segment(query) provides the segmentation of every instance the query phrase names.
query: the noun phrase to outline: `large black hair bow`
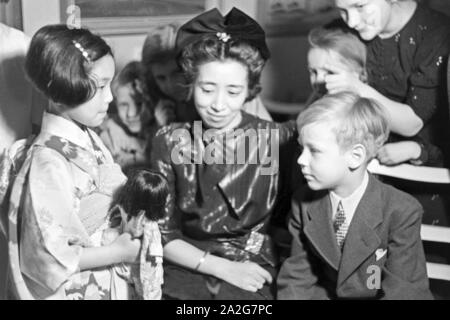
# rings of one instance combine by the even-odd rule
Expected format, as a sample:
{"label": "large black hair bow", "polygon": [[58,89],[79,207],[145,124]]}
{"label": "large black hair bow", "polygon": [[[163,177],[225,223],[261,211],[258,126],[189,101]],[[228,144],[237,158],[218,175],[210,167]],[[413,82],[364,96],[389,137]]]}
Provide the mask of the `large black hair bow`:
{"label": "large black hair bow", "polygon": [[271,56],[265,40],[265,33],[261,26],[253,19],[237,8],[233,8],[225,17],[215,8],[195,17],[183,25],[179,30],[177,34],[176,45],[177,51],[181,51],[185,46],[201,38],[206,35],[216,35],[220,38],[226,41],[230,39],[237,39],[248,43],[258,49],[265,60]]}

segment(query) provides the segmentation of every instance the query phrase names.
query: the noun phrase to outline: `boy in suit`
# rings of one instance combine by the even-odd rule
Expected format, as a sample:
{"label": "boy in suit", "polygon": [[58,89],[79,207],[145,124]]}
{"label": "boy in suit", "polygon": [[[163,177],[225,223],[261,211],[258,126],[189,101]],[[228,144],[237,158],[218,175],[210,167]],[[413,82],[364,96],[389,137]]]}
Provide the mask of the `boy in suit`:
{"label": "boy in suit", "polygon": [[367,165],[388,137],[388,124],[382,109],[373,100],[362,98],[352,93],[345,92],[324,97],[317,101],[301,114],[297,120],[299,142],[303,147],[302,155],[297,159],[309,187],[294,194],[289,228],[293,237],[291,255],[283,264],[278,277],[278,299],[424,299],[431,298],[422,243],[420,237],[420,229],[423,210],[419,203],[409,195],[382,183],[367,172]]}

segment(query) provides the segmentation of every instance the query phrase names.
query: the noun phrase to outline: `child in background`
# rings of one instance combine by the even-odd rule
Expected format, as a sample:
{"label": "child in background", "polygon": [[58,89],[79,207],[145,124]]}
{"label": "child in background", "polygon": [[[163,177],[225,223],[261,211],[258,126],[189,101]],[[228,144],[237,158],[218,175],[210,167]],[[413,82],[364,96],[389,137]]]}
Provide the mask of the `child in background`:
{"label": "child in background", "polygon": [[155,103],[154,110],[155,116],[161,118],[161,122],[165,125],[175,121],[187,121],[194,120],[197,116],[194,110],[188,107],[187,102],[188,91],[183,74],[176,61],[175,40],[176,34],[179,27],[177,24],[169,24],[154,28],[147,36],[144,42],[142,53],[142,64],[145,84],[145,88],[152,99]]}
{"label": "child in background", "polygon": [[162,264],[163,258],[163,251],[161,241],[161,236],[158,225],[157,220],[163,218],[164,213],[164,209],[167,203],[169,190],[167,180],[160,174],[147,170],[139,170],[132,172],[127,182],[121,190],[117,193],[115,204],[110,213],[111,219],[110,227],[104,231],[102,241],[103,245],[107,245],[113,241],[123,232],[131,234],[133,238],[142,238],[142,245],[138,264],[117,266],[116,271],[126,277],[130,282],[134,283],[136,291],[140,298],[146,300],[161,300],[161,286],[163,282],[163,269]]}
{"label": "child in background", "polygon": [[101,130],[100,137],[112,154],[114,159],[122,168],[126,172],[131,168],[139,166],[146,166],[148,163],[150,148],[149,143],[157,130],[158,126],[150,111],[150,99],[144,92],[141,79],[141,66],[139,62],[134,61],[127,64],[120,72],[114,80],[112,85],[112,89],[115,100],[115,105],[118,113],[113,115],[103,123]]}
{"label": "child in background", "polygon": [[326,66],[329,65],[340,67],[348,72],[353,74],[363,82],[367,82],[366,61],[366,49],[363,43],[353,34],[338,28],[331,29],[321,28],[316,28],[311,30],[308,36],[308,41],[310,46],[307,57],[308,68],[310,75],[310,82],[313,90],[308,100],[307,106],[323,96],[327,93],[326,84],[325,80],[326,76],[334,73]]}
{"label": "child in background", "polygon": [[420,229],[423,210],[419,203],[409,195],[379,181],[367,172],[367,165],[388,137],[388,123],[383,109],[370,99],[362,98],[353,93],[344,92],[337,94],[325,96],[314,103],[299,116],[297,123],[299,134],[299,143],[304,147],[298,161],[309,188],[295,193],[292,203],[292,216],[290,222],[290,230],[293,237],[291,255],[283,264],[278,277],[278,299],[422,299],[431,298],[426,270],[424,253],[420,235]]}
{"label": "child in background", "polygon": [[[366,67],[366,47],[358,37],[349,31],[341,28],[315,28],[309,34],[308,39],[310,46],[307,58],[311,84],[313,91],[307,102],[307,106],[324,95],[328,93],[327,86],[327,79],[335,74],[337,69],[348,74],[366,84],[368,83],[368,77]],[[392,165],[404,162],[408,162],[418,165],[428,165],[432,166],[442,162],[442,153],[437,147],[428,143],[419,137],[413,137],[408,141],[404,141],[400,145],[396,143],[396,150],[392,150],[389,142],[379,150],[377,157],[382,164]],[[392,136],[390,140],[397,141],[399,136]]]}

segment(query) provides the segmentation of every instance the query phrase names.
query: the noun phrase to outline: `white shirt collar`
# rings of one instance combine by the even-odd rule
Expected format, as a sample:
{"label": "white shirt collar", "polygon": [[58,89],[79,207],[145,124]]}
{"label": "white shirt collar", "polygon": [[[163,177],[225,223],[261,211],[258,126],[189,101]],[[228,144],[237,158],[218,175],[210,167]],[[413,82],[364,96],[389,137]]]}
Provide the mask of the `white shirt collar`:
{"label": "white shirt collar", "polygon": [[363,196],[368,184],[369,180],[369,176],[366,170],[363,179],[360,185],[352,194],[345,198],[342,198],[332,191],[329,192],[331,203],[332,210],[332,214],[333,222],[335,216],[337,212],[337,208],[340,201],[342,201],[343,211],[344,209],[347,224],[349,225],[353,218],[355,212],[359,203]]}
{"label": "white shirt collar", "polygon": [[46,112],[44,112],[42,122],[41,132],[61,137],[87,150],[92,150],[92,145],[88,134],[75,123],[60,116],[56,115]]}

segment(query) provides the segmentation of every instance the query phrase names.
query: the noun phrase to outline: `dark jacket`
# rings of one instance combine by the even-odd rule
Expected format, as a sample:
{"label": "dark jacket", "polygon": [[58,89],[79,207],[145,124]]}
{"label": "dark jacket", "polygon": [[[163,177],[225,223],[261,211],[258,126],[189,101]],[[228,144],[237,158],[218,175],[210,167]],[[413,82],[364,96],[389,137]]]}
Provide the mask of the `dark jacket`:
{"label": "dark jacket", "polygon": [[375,177],[370,176],[367,188],[359,204],[349,227],[342,253],[338,248],[332,226],[331,202],[327,191],[314,192],[310,190],[295,193],[292,203],[292,217],[290,221],[290,231],[293,237],[291,256],[284,262],[278,277],[278,299],[334,299],[338,298],[385,299],[427,299],[432,298],[427,277],[424,253],[420,235],[421,222],[423,211],[419,203],[409,195],[380,182]]}

